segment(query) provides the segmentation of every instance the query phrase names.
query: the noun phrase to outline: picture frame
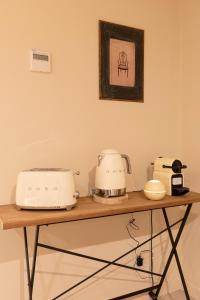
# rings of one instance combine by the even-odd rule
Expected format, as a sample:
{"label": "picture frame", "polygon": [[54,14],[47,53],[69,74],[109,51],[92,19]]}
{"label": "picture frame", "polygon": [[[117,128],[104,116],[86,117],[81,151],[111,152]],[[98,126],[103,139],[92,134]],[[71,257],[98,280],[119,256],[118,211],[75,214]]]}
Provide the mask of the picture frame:
{"label": "picture frame", "polygon": [[100,20],[99,24],[99,89],[100,99],[104,99],[124,101],[144,102],[143,92],[144,78],[144,30],[107,22]]}

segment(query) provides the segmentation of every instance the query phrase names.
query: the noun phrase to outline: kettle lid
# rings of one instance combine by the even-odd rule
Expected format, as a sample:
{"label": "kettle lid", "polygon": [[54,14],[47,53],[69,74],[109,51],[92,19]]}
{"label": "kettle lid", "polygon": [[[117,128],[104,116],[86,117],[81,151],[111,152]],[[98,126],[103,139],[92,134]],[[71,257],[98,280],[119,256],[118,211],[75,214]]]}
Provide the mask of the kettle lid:
{"label": "kettle lid", "polygon": [[120,154],[118,153],[120,152],[115,149],[106,149],[102,151],[101,150],[101,155],[110,154]]}

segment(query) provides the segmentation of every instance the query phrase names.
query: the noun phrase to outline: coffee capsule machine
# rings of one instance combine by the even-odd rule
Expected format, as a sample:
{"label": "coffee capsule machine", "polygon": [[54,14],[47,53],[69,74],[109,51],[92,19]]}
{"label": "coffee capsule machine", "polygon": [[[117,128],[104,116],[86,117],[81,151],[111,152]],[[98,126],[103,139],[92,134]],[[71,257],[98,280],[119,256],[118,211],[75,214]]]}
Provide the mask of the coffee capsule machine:
{"label": "coffee capsule machine", "polygon": [[176,196],[185,194],[189,192],[189,188],[185,187],[184,186],[184,176],[181,170],[187,168],[187,166],[182,164],[180,160],[172,158],[161,157],[157,157],[159,158],[156,158],[153,165],[154,165],[153,178],[154,179],[160,180],[165,186],[168,195]]}

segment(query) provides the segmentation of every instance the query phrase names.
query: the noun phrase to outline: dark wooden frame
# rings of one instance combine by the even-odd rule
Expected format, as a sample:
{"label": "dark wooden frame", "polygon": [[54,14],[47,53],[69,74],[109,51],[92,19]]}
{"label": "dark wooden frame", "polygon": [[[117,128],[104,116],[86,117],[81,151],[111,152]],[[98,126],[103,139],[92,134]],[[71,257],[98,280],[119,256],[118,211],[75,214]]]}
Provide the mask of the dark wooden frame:
{"label": "dark wooden frame", "polygon": [[[144,72],[144,30],[138,29],[116,24],[103,21],[99,21],[99,36],[100,34],[99,42],[100,60],[99,58],[100,68],[99,88],[100,90],[100,99],[105,99],[125,101],[130,101],[143,102],[143,86],[144,78],[143,80]],[[135,43],[135,87],[130,87],[115,85],[110,85],[109,80],[109,65],[110,61],[109,56],[110,38],[131,42]]]}

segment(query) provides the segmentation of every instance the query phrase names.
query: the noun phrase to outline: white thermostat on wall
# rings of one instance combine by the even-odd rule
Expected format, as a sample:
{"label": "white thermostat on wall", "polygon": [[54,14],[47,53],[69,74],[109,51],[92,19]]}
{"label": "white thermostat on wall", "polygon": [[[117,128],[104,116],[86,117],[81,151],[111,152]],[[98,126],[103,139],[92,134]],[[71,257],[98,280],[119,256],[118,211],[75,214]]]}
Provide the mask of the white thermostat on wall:
{"label": "white thermostat on wall", "polygon": [[36,50],[31,50],[30,68],[31,71],[44,72],[51,72],[51,58],[49,53]]}

